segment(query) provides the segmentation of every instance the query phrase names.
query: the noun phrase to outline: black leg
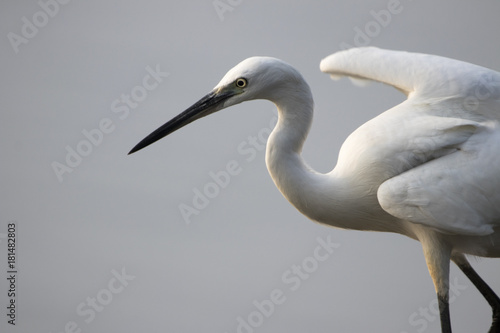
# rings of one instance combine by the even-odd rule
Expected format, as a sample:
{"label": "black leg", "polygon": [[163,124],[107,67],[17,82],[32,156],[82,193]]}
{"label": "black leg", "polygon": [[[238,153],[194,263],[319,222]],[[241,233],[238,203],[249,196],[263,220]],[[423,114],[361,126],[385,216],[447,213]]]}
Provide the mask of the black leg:
{"label": "black leg", "polygon": [[452,333],[450,316],[449,307],[448,295],[446,295],[442,296],[438,294],[438,302],[440,314],[441,328],[442,333]]}
{"label": "black leg", "polygon": [[441,239],[441,235],[436,232],[427,231],[420,236],[419,238],[423,248],[424,255],[429,271],[431,277],[433,281],[437,295],[440,314],[441,328],[441,333],[452,333],[449,304],[449,266],[451,254],[451,249],[449,245]]}
{"label": "black leg", "polygon": [[492,324],[490,328],[489,333],[500,333],[500,299],[495,293],[488,285],[477,273],[472,267],[467,260],[463,254],[453,254],[452,259],[462,271],[476,287],[486,300],[492,308],[492,318],[493,316]]}

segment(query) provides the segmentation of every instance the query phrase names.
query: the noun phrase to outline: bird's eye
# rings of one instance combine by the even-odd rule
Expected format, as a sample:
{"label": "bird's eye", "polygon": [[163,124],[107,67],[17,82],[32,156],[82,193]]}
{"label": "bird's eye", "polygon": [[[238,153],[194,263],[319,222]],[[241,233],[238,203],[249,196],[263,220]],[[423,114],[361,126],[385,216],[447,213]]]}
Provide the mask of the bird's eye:
{"label": "bird's eye", "polygon": [[235,81],[235,84],[238,88],[242,88],[246,87],[247,83],[247,80],[244,78],[240,78]]}

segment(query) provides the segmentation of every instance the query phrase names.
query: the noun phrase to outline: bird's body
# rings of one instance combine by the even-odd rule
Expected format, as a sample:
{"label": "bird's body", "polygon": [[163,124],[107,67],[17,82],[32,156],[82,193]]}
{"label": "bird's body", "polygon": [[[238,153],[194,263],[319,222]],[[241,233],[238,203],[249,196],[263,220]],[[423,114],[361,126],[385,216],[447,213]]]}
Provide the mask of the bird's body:
{"label": "bird's body", "polygon": [[438,294],[443,332],[451,332],[448,304],[449,261],[453,260],[480,290],[492,307],[495,318],[490,332],[500,332],[500,300],[476,274],[465,258],[464,254],[489,257],[500,257],[500,73],[478,66],[442,57],[369,48],[359,48],[333,54],[321,62],[321,70],[332,75],[379,81],[393,86],[407,95],[407,100],[362,125],[347,138],[340,151],[337,164],[330,173],[317,173],[301,158],[301,151],[313,119],[313,100],[309,86],[293,67],[275,58],[253,57],[245,60],[229,71],[209,95],[144,139],[131,152],[137,151],[194,120],[246,100],[268,99],[278,107],[278,122],[267,143],[266,164],[273,180],[283,195],[301,212],[312,220],[339,228],[400,233],[421,242],[426,260]]}
{"label": "bird's body", "polygon": [[[398,87],[410,96],[407,100],[365,123],[351,134],[342,145],[336,167],[327,174],[316,173],[300,157],[301,148],[312,120],[312,99],[307,85],[293,92],[305,102],[303,106],[288,97],[275,102],[280,114],[278,123],[268,142],[266,160],[271,176],[282,193],[298,210],[313,220],[336,227],[358,230],[396,232],[418,240],[420,233],[436,232],[449,243],[454,251],[480,256],[500,257],[500,175],[500,132],[497,119],[500,120],[500,74],[474,65],[434,56],[416,55],[421,58],[417,66],[456,62],[455,72],[442,74],[449,68],[434,68],[434,74],[441,74],[449,80],[443,85],[443,79],[430,74],[428,85],[419,81],[428,91]],[[484,114],[479,114],[475,104],[469,105],[467,99],[478,98],[475,89],[482,89],[483,103]],[[328,64],[338,65],[339,59],[323,60],[322,69],[329,71]],[[379,49],[369,49],[358,55],[372,58]],[[489,74],[488,81],[481,82],[477,71]],[[362,59],[354,58],[351,51],[350,62],[358,66]],[[379,56],[387,58],[388,50]],[[468,75],[466,83],[460,75]],[[391,66],[398,67],[398,63],[392,62]],[[336,75],[340,74],[334,69],[330,69]],[[358,78],[362,73],[353,73]],[[413,193],[419,189],[423,193]],[[479,86],[487,83],[491,86]]]}

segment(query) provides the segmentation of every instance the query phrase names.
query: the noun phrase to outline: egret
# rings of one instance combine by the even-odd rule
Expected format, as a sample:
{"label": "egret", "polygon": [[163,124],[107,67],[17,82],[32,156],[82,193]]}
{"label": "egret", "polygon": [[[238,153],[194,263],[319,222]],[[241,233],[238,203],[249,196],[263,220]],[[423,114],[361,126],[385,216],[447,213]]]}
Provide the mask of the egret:
{"label": "egret", "polygon": [[336,166],[328,173],[315,172],[302,158],[301,151],[313,119],[313,98],[309,87],[299,72],[287,63],[271,57],[250,57],[230,70],[210,93],[143,139],[129,153],[133,153],[198,119],[241,102],[258,99],[270,100],[278,108],[278,122],[269,137],[266,148],[266,165],[275,184],[287,200],[309,219],[330,226],[347,229],[398,233],[419,241],[437,294],[442,332],[451,333],[449,306],[449,267],[452,260],[478,289],[492,308],[493,321],[489,332],[500,332],[500,299],[471,266],[465,256],[500,257],[500,73],[480,66],[439,56],[363,47],[337,52],[321,60],[320,69],[334,78],[345,76],[357,79],[378,81],[393,86],[408,96],[406,100],[365,123],[348,136],[340,150]]}

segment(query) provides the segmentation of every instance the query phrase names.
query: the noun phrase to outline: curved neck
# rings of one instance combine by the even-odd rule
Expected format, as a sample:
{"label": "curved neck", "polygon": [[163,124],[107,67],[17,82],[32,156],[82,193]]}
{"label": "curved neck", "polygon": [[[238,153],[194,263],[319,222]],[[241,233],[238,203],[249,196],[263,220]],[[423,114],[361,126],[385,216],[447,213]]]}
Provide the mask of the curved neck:
{"label": "curved neck", "polygon": [[278,121],[268,140],[266,151],[266,164],[269,172],[278,189],[297,209],[310,218],[317,219],[311,212],[312,206],[325,201],[320,199],[321,189],[329,183],[328,176],[317,172],[308,166],[301,156],[302,148],[312,123],[313,115],[313,102],[312,95],[308,86],[305,82],[297,84],[292,90],[288,87],[282,91],[294,91],[291,93],[282,95],[272,100],[278,108]]}
{"label": "curved neck", "polygon": [[297,92],[297,86],[294,94],[273,100],[278,109],[279,115],[278,122],[268,140],[266,151],[266,164],[271,177],[282,194],[302,213],[313,220],[341,228],[361,230],[386,231],[395,231],[394,227],[386,224],[385,222],[393,219],[380,209],[373,188],[356,178],[352,179],[350,174],[335,169],[326,174],[318,173],[308,166],[301,156],[302,148],[310,128],[313,116],[313,102],[311,93],[308,86],[304,83]]}

